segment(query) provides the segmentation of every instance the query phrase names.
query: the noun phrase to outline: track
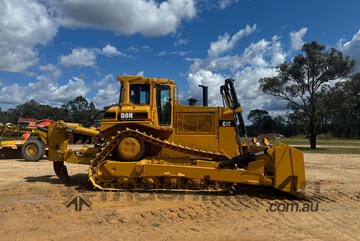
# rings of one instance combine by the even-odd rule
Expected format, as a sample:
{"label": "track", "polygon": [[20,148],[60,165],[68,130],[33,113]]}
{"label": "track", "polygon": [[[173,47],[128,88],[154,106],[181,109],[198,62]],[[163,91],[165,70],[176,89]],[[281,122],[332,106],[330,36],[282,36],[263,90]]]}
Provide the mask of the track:
{"label": "track", "polygon": [[[184,146],[154,137],[138,130],[139,129],[133,130],[128,128],[123,131],[118,131],[116,135],[112,137],[105,147],[101,150],[91,162],[89,169],[89,178],[93,185],[100,190],[113,191],[125,191],[130,189],[138,191],[169,191],[192,192],[202,192],[206,191],[211,192],[221,192],[229,189],[234,185],[231,183],[210,183],[203,188],[195,188],[203,190],[192,190],[191,186],[188,186],[184,189],[176,189],[168,188],[167,182],[163,186],[155,188],[137,187],[123,189],[120,184],[111,180],[108,182],[97,175],[98,170],[109,160],[111,154],[119,144],[121,139],[126,136],[134,136],[140,139],[145,143],[149,143],[157,146],[162,147],[192,155],[215,160],[224,159],[228,158],[224,154],[216,152],[208,151]],[[141,182],[141,180],[130,180],[130,182],[135,183]]]}

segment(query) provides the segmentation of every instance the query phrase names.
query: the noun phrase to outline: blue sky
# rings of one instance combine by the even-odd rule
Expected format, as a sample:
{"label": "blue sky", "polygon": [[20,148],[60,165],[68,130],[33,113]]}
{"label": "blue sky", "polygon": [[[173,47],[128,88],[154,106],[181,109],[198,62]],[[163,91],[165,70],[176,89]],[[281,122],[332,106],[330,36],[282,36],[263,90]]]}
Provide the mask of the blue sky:
{"label": "blue sky", "polygon": [[44,104],[61,105],[81,94],[100,107],[117,102],[120,84],[115,80],[117,75],[142,75],[146,77],[161,77],[173,79],[178,83],[182,100],[192,97],[198,98],[201,105],[201,89],[197,87],[200,83],[209,86],[209,105],[222,105],[218,90],[226,77],[235,78],[237,91],[246,113],[254,108],[265,109],[274,114],[284,111],[286,107],[284,103],[262,93],[259,89],[258,78],[276,75],[275,66],[285,61],[289,61],[300,52],[302,44],[314,40],[329,47],[335,47],[349,55],[360,63],[360,25],[358,11],[360,7],[360,1],[310,0],[299,1],[271,0],[170,0],[166,1],[86,0],[0,0],[0,108],[7,109],[32,99]]}

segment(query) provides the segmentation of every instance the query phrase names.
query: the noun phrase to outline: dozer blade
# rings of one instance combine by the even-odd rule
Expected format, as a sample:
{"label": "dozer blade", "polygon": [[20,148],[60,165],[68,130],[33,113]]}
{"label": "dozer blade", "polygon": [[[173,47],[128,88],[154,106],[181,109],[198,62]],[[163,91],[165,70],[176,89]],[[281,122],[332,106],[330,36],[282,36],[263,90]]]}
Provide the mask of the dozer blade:
{"label": "dozer blade", "polygon": [[71,182],[71,181],[68,174],[66,166],[65,166],[63,161],[54,161],[53,163],[53,167],[56,174],[60,179],[61,180],[65,183],[67,183]]}

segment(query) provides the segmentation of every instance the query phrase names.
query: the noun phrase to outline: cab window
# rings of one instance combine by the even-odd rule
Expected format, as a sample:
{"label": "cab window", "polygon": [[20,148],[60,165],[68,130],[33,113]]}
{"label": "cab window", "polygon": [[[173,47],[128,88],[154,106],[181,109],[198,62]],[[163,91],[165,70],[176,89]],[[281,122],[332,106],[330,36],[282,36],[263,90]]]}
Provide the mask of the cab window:
{"label": "cab window", "polygon": [[122,85],[121,86],[120,90],[119,103],[123,103],[123,101],[124,95],[123,97],[124,93],[123,94],[124,90],[124,89]]}
{"label": "cab window", "polygon": [[157,95],[156,102],[157,100],[157,105],[158,115],[159,125],[170,125],[171,123],[171,105],[170,86],[166,85],[158,85],[156,88]]}
{"label": "cab window", "polygon": [[147,105],[150,104],[150,86],[147,84],[134,84],[130,85],[130,102],[133,104]]}

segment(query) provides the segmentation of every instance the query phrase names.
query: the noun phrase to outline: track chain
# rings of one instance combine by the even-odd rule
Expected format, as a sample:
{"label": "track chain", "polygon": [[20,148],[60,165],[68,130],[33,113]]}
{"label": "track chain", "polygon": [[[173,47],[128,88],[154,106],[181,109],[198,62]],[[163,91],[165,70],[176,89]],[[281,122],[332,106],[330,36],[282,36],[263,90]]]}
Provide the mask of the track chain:
{"label": "track chain", "polygon": [[138,137],[145,142],[153,144],[161,147],[165,147],[175,151],[178,151],[192,155],[208,158],[214,160],[224,159],[227,158],[224,154],[218,152],[214,152],[202,150],[185,146],[157,138],[140,131],[137,129],[135,130],[127,128],[127,129],[122,131],[118,131],[116,135],[111,138],[110,142],[104,147],[102,149],[91,162],[89,169],[89,177],[94,186],[102,190],[115,191],[123,191],[133,190],[140,191],[167,191],[174,192],[172,191],[189,192],[223,192],[226,190],[231,189],[232,185],[229,188],[217,190],[206,190],[172,189],[160,188],[156,189],[140,188],[127,189],[123,189],[116,187],[116,183],[105,183],[102,185],[96,182],[95,174],[97,170],[101,165],[105,164],[108,159],[107,158],[120,143],[121,138],[129,135]]}
{"label": "track chain", "polygon": [[125,133],[130,133],[140,138],[145,142],[147,142],[161,147],[165,147],[173,150],[192,155],[204,157],[214,159],[223,159],[227,157],[222,153],[209,151],[208,151],[181,145],[173,142],[170,142],[166,140],[162,140],[159,138],[153,137],[152,135],[148,135],[147,133],[139,131],[137,128],[136,130],[130,129],[125,129],[127,130],[120,132],[122,133],[127,132]]}

